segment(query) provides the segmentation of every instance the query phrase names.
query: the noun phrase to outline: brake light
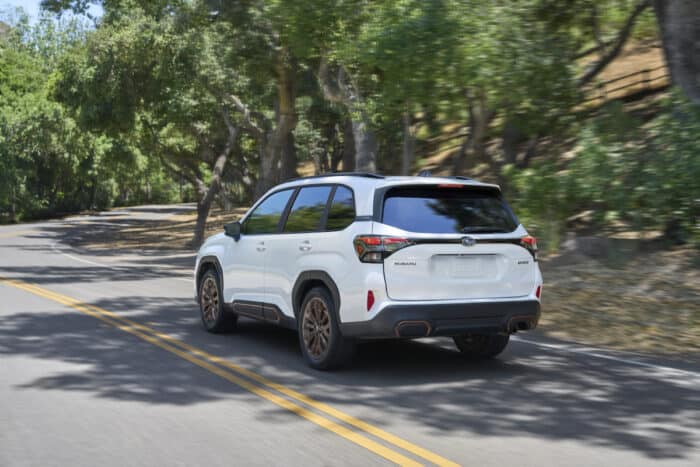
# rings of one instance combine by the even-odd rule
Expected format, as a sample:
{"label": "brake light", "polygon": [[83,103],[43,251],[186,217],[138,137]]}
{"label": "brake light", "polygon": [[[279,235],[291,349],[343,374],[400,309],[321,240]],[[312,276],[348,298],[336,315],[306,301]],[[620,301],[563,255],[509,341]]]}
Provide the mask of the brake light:
{"label": "brake light", "polygon": [[449,184],[440,184],[439,183],[438,188],[461,188],[465,186],[462,184],[457,183],[453,184],[451,183],[447,183]]}
{"label": "brake light", "polygon": [[537,254],[538,248],[536,238],[532,236],[526,236],[520,239],[520,244],[529,251],[535,261],[537,260]]}
{"label": "brake light", "polygon": [[406,238],[375,235],[362,235],[355,237],[353,242],[355,250],[361,262],[372,263],[382,263],[384,259],[402,248],[412,245],[412,241]]}

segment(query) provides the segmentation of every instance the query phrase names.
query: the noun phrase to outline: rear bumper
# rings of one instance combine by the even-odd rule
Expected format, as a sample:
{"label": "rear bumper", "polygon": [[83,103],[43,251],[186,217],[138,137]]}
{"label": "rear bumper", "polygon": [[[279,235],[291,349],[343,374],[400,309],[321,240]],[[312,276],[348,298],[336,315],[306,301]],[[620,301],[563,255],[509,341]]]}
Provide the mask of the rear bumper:
{"label": "rear bumper", "polygon": [[469,333],[511,333],[517,330],[528,330],[536,327],[540,316],[540,303],[534,299],[523,301],[487,302],[482,303],[416,304],[392,304],[387,306],[371,320],[358,322],[341,323],[340,328],[343,336],[359,338],[411,338],[433,336],[454,336]]}

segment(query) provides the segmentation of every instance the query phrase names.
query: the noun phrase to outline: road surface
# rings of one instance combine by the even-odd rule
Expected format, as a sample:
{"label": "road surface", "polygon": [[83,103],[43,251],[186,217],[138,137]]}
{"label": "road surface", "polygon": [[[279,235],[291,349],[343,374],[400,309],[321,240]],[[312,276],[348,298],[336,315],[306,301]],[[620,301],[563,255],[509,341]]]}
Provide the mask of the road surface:
{"label": "road surface", "polygon": [[151,251],[140,255],[114,251],[94,253],[69,247],[65,239],[113,224],[168,217],[183,207],[139,207],[97,216],[72,217],[64,220],[0,227],[0,466],[104,466],[357,465],[424,464],[490,466],[587,466],[700,465],[700,368],[691,364],[600,350],[548,339],[537,333],[520,334],[498,360],[481,363],[465,363],[447,339],[372,343],[361,346],[352,367],[332,373],[315,372],[303,364],[295,333],[253,321],[241,320],[238,332],[211,336],[201,329],[190,280],[190,255],[163,256]]}

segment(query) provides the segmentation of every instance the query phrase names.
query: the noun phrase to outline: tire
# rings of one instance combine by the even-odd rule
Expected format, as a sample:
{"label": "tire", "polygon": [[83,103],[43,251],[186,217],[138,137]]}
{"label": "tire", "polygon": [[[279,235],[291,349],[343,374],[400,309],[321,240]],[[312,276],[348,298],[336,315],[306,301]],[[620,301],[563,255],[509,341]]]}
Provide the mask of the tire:
{"label": "tire", "polygon": [[354,345],[352,341],[342,336],[339,326],[338,314],[334,303],[328,291],[322,287],[315,287],[306,294],[302,303],[298,318],[298,326],[299,340],[302,354],[308,365],[317,370],[328,370],[340,367],[348,363],[352,356]]}
{"label": "tire", "polygon": [[221,291],[221,282],[216,270],[210,269],[204,273],[199,284],[198,294],[198,298],[200,309],[200,317],[205,330],[211,333],[221,333],[231,331],[236,327],[237,321],[237,316],[231,312],[227,312],[223,306],[223,297]]}
{"label": "tire", "polygon": [[467,334],[453,337],[454,342],[464,357],[470,360],[482,360],[492,358],[500,354],[506,347],[509,341],[509,335],[493,334]]}

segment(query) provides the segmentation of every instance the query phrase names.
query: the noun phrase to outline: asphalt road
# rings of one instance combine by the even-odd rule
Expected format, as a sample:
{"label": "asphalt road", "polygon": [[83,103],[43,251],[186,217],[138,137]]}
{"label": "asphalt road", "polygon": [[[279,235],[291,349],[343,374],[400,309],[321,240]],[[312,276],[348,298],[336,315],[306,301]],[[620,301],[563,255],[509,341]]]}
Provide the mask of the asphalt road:
{"label": "asphalt road", "polygon": [[116,213],[0,228],[0,466],[251,465],[317,465],[448,464],[483,466],[585,466],[700,465],[700,368],[684,363],[588,348],[546,339],[538,333],[521,334],[498,360],[482,363],[465,363],[448,340],[372,343],[361,346],[352,367],[330,374],[308,369],[302,362],[295,333],[244,319],[236,333],[212,336],[201,330],[188,269],[193,257],[111,252],[96,254],[68,247],[66,239],[117,221],[135,222],[171,215],[177,208],[144,207]]}

